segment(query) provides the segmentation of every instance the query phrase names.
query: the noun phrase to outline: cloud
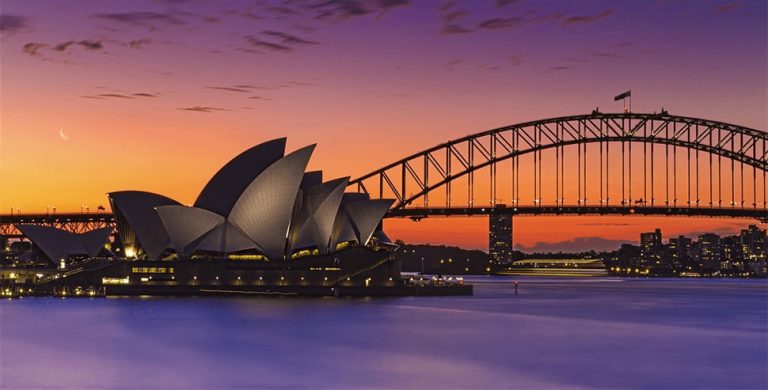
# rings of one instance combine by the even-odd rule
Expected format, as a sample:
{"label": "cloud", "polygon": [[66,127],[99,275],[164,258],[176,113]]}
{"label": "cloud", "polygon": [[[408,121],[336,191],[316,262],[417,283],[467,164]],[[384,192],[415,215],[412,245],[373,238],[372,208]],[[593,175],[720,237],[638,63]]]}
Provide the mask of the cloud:
{"label": "cloud", "polygon": [[247,48],[237,48],[234,50],[238,51],[253,54],[263,54],[263,52],[258,50]]}
{"label": "cloud", "polygon": [[318,42],[307,40],[294,35],[272,30],[266,30],[261,32],[262,35],[274,40],[278,42],[273,42],[257,38],[253,36],[248,36],[244,37],[245,41],[252,46],[280,52],[289,52],[294,51],[296,46],[311,45],[318,45]]}
{"label": "cloud", "polygon": [[[274,85],[239,84],[231,86],[210,86],[205,88],[210,89],[242,93],[256,93],[253,91],[262,90],[275,90],[296,87],[303,87],[314,86],[314,84],[305,82],[295,81],[288,81],[283,83]],[[267,99],[264,97],[258,96],[248,97],[254,99]]]}
{"label": "cloud", "polygon": [[496,65],[492,65],[480,64],[478,67],[478,69],[490,71],[495,71],[500,69],[500,67]]}
{"label": "cloud", "polygon": [[280,86],[257,85],[249,84],[238,84],[240,85],[235,85],[234,88],[250,90],[276,90],[280,88]]}
{"label": "cloud", "polygon": [[[594,15],[566,15],[561,12],[539,13],[532,11],[527,11],[517,16],[495,16],[499,14],[498,11],[494,17],[486,18],[481,18],[474,28],[468,28],[455,22],[471,15],[467,10],[460,10],[456,9],[455,2],[444,3],[441,8],[443,25],[442,34],[465,34],[474,32],[480,30],[487,30],[491,31],[500,30],[510,30],[532,25],[547,23],[560,23],[567,25],[591,24],[607,18],[613,15],[616,11],[613,9],[608,9]],[[519,0],[502,0],[497,2],[497,7],[503,7],[518,1]]]}
{"label": "cloud", "polygon": [[102,94],[96,95],[100,97],[110,98],[129,99],[135,99],[131,96],[121,94],[113,93],[105,93],[107,94]]}
{"label": "cloud", "polygon": [[538,242],[529,246],[515,245],[517,247],[526,252],[573,252],[594,250],[597,251],[610,251],[618,249],[623,244],[633,242],[630,240],[620,240],[608,239],[600,237],[579,237],[569,240],[554,242]]}
{"label": "cloud", "polygon": [[445,34],[451,35],[458,34],[464,34],[471,33],[474,31],[457,24],[448,24],[443,26],[442,33]]}
{"label": "cloud", "polygon": [[141,38],[143,39],[138,39],[130,41],[128,44],[129,47],[133,49],[139,49],[148,44],[152,43],[152,40],[147,38]]}
{"label": "cloud", "polygon": [[18,15],[0,15],[0,33],[13,33],[27,27],[28,23],[28,18]]}
{"label": "cloud", "polygon": [[525,22],[525,19],[521,17],[511,17],[509,18],[495,18],[486,20],[479,23],[477,27],[482,29],[495,30],[499,29],[506,30],[519,27]]}
{"label": "cloud", "polygon": [[453,0],[450,0],[445,2],[440,6],[440,10],[443,11],[447,11],[453,8],[456,4],[457,3]]}
{"label": "cloud", "polygon": [[[413,3],[412,0],[284,0],[272,2],[280,4],[270,4],[266,2],[257,3],[244,11],[229,11],[224,14],[237,15],[247,18],[258,20],[269,18],[276,20],[281,20],[291,18],[304,20],[308,18],[316,20],[345,20],[363,16],[376,14],[378,18],[384,16],[388,11],[409,6]],[[257,8],[254,12],[251,8]]]}
{"label": "cloud", "polygon": [[361,1],[353,0],[326,0],[309,6],[309,9],[315,12],[315,19],[321,19],[332,18],[343,19],[370,14],[372,11],[362,5]]}
{"label": "cloud", "polygon": [[293,81],[289,81],[287,84],[294,86],[313,86],[316,84],[305,82]]}
{"label": "cloud", "polygon": [[258,39],[252,36],[243,37],[247,43],[251,45],[256,47],[268,49],[272,51],[285,52],[289,52],[294,51],[294,48],[290,47],[286,45],[269,42]]}
{"label": "cloud", "polygon": [[66,52],[73,47],[80,47],[90,51],[95,51],[103,49],[101,41],[82,40],[80,41],[68,41],[56,44],[50,44],[35,42],[29,42],[22,47],[23,52],[30,55],[44,58],[43,51],[48,50],[59,52]]}
{"label": "cloud", "polygon": [[225,91],[233,92],[246,93],[250,92],[249,88],[232,87],[218,86],[209,86],[208,89],[220,90]]}
{"label": "cloud", "polygon": [[66,51],[69,47],[70,46],[76,42],[73,41],[68,41],[70,42],[66,42],[55,45],[52,49],[58,51]]}
{"label": "cloud", "polygon": [[724,4],[716,8],[716,12],[722,14],[727,13],[742,7],[744,2],[740,1],[734,1],[736,2],[732,2]]}
{"label": "cloud", "polygon": [[218,111],[230,111],[228,110],[223,108],[204,106],[191,106],[193,107],[178,108],[178,110],[181,110],[199,112],[208,113]]}
{"label": "cloud", "polygon": [[302,45],[315,45],[319,44],[318,42],[307,40],[296,36],[281,32],[277,31],[270,30],[262,31],[262,34],[275,38],[281,39],[281,43],[287,45],[297,44]]}
{"label": "cloud", "polygon": [[168,4],[171,5],[178,5],[191,2],[193,0],[154,0],[155,2]]}
{"label": "cloud", "polygon": [[588,54],[593,57],[612,58],[623,58],[623,56],[618,54],[606,52],[592,52]]}
{"label": "cloud", "polygon": [[608,9],[595,15],[582,15],[572,16],[566,17],[561,24],[568,25],[591,24],[607,18],[611,16],[615,13],[615,9]]}
{"label": "cloud", "polygon": [[523,63],[525,59],[525,57],[521,55],[513,55],[509,57],[509,61],[511,62],[513,66],[521,66]]}
{"label": "cloud", "polygon": [[560,59],[561,61],[573,63],[578,63],[582,64],[585,63],[589,63],[590,61],[586,59],[582,58],[570,57],[564,57]]}
{"label": "cloud", "polygon": [[136,97],[141,98],[154,98],[158,95],[150,93],[140,92],[138,93],[129,94],[113,93],[106,93],[95,95],[80,96],[81,98],[94,99],[135,99]]}
{"label": "cloud", "polygon": [[140,26],[152,26],[157,23],[169,25],[181,25],[186,24],[184,21],[171,14],[152,12],[128,12],[124,13],[97,14],[94,17],[105,19],[116,22]]}
{"label": "cloud", "polygon": [[99,41],[95,41],[83,40],[81,41],[76,42],[76,44],[89,50],[99,50],[103,48],[103,44]]}
{"label": "cloud", "polygon": [[103,48],[103,44],[99,41],[95,41],[84,40],[80,41],[70,41],[61,43],[53,46],[53,50],[60,51],[66,51],[70,46],[75,45],[82,47],[89,50],[99,50]]}
{"label": "cloud", "polygon": [[269,6],[264,9],[265,11],[282,16],[296,15],[300,15],[302,13],[292,8],[284,6]]}
{"label": "cloud", "polygon": [[451,71],[453,70],[464,62],[463,59],[457,58],[456,58],[447,62],[444,66],[445,69]]}
{"label": "cloud", "polygon": [[218,16],[203,15],[195,13],[182,11],[174,11],[174,14],[167,14],[173,18],[175,16],[182,16],[194,18],[205,22],[212,23],[217,23],[221,21],[221,20]]}
{"label": "cloud", "polygon": [[389,9],[397,7],[408,6],[412,3],[411,2],[410,0],[379,0],[378,3],[379,3],[379,7],[383,9]]}
{"label": "cloud", "polygon": [[559,66],[554,66],[547,69],[550,71],[563,71],[573,69],[573,66],[561,65]]}
{"label": "cloud", "polygon": [[443,21],[448,24],[452,23],[459,19],[468,14],[468,12],[463,10],[459,11],[456,11],[445,14],[442,17]]}
{"label": "cloud", "polygon": [[40,56],[40,51],[48,46],[49,45],[41,43],[33,42],[29,42],[22,47],[22,51],[33,56]]}

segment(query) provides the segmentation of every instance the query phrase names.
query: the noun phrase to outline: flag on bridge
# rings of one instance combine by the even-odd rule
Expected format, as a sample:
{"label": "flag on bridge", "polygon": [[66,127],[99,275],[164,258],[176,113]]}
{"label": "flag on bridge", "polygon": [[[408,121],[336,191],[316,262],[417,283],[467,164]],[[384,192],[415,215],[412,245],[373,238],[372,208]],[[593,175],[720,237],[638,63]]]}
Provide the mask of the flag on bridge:
{"label": "flag on bridge", "polygon": [[629,90],[614,97],[614,101],[616,101],[621,100],[626,98],[631,97],[631,90]]}

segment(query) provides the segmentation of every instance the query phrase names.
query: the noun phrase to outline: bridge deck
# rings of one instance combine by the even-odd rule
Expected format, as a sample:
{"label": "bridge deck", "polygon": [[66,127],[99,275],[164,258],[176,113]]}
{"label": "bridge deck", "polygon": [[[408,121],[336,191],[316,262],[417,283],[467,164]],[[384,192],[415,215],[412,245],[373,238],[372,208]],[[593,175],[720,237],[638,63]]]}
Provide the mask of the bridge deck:
{"label": "bridge deck", "polygon": [[29,224],[42,225],[54,227],[77,233],[82,233],[92,230],[109,226],[114,226],[114,216],[108,212],[86,213],[75,212],[71,213],[28,213],[0,214],[0,236],[13,237],[22,237],[21,233],[13,226],[16,224]]}
{"label": "bridge deck", "polygon": [[386,217],[408,217],[416,219],[432,216],[485,215],[496,214],[529,215],[595,215],[618,216],[622,215],[690,217],[707,217],[755,219],[768,222],[768,209],[762,208],[744,208],[676,207],[654,206],[536,206],[502,207],[478,206],[474,207],[426,208],[419,207],[396,209],[390,210]]}
{"label": "bridge deck", "polygon": [[[699,217],[743,218],[764,220],[768,218],[768,209],[761,205],[754,208],[724,207],[683,207],[653,206],[642,205],[636,206],[574,206],[570,205],[560,206],[528,206],[508,207],[477,206],[471,207],[413,207],[392,209],[388,212],[387,217],[449,216],[503,214],[524,215],[625,215]],[[112,213],[102,213],[22,214],[0,214],[0,224],[24,224],[95,223],[111,224],[115,222]]]}

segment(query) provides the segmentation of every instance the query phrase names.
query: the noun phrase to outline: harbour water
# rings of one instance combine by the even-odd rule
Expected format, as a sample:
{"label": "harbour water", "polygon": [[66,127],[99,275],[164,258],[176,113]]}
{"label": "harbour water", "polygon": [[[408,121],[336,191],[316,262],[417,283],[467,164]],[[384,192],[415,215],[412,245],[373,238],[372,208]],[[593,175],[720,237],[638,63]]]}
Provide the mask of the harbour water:
{"label": "harbour water", "polygon": [[[0,301],[0,388],[311,388],[627,388],[768,388],[768,280],[753,280],[479,277],[469,280],[476,285],[474,297],[412,297],[367,299],[303,298],[27,298]],[[515,295],[512,280],[520,281],[519,294]]]}

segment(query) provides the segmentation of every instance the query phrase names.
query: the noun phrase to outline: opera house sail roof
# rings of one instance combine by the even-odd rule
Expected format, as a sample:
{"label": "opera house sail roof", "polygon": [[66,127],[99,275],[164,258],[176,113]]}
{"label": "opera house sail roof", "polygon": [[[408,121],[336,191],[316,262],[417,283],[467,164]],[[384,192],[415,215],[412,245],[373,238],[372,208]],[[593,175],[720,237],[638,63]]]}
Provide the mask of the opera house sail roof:
{"label": "opera house sail roof", "polygon": [[148,192],[138,191],[121,191],[109,193],[109,198],[115,217],[121,241],[126,249],[126,255],[139,254],[138,248],[150,258],[158,258],[167,246],[169,242],[168,234],[163,227],[159,216],[154,207],[169,205],[178,205],[179,202],[164,196]]}
{"label": "opera house sail roof", "polygon": [[213,176],[202,190],[194,204],[195,207],[206,209],[223,216],[228,216],[241,194],[252,181],[271,165],[284,156],[286,144],[286,138],[279,138],[255,146],[245,151],[230,161]]}
{"label": "opera house sail roof", "polygon": [[73,255],[82,255],[92,257],[97,256],[101,251],[108,239],[112,229],[110,228],[102,228],[79,234],[52,227],[36,225],[19,224],[15,226],[40,249],[53,263],[58,265],[60,261],[62,261]]}
{"label": "opera house sail roof", "polygon": [[297,250],[316,250],[320,255],[334,252],[338,245],[345,242],[355,242],[361,246],[367,246],[391,204],[392,200],[370,200],[366,194],[344,193],[350,178],[341,178],[323,182],[322,171],[304,172],[316,145],[310,145],[285,155],[286,138],[278,138],[250,148],[227,163],[211,178],[198,197],[193,206],[185,206],[174,200],[161,195],[139,191],[110,192],[109,197],[116,217],[119,236],[125,246],[125,255],[151,259],[160,259],[174,254],[180,258],[188,258],[195,254],[222,256],[241,252],[256,253],[271,261],[286,260]]}
{"label": "opera house sail roof", "polygon": [[[296,252],[326,255],[351,242],[359,246],[369,245],[372,237],[378,237],[379,241],[388,240],[380,229],[382,219],[393,202],[389,200],[371,200],[365,193],[345,193],[349,180],[348,176],[323,182],[322,171],[305,171],[316,145],[306,146],[285,155],[286,138],[279,138],[252,147],[225,164],[207,183],[191,207],[163,195],[142,191],[118,191],[109,193],[108,197],[115,217],[117,232],[125,257],[156,260],[175,256],[183,260],[196,255],[223,257],[233,254],[247,254],[273,261],[287,261]],[[72,255],[96,256],[110,236],[110,228],[79,234],[50,227],[30,225],[18,225],[19,230],[37,245],[43,253],[55,263]]]}

